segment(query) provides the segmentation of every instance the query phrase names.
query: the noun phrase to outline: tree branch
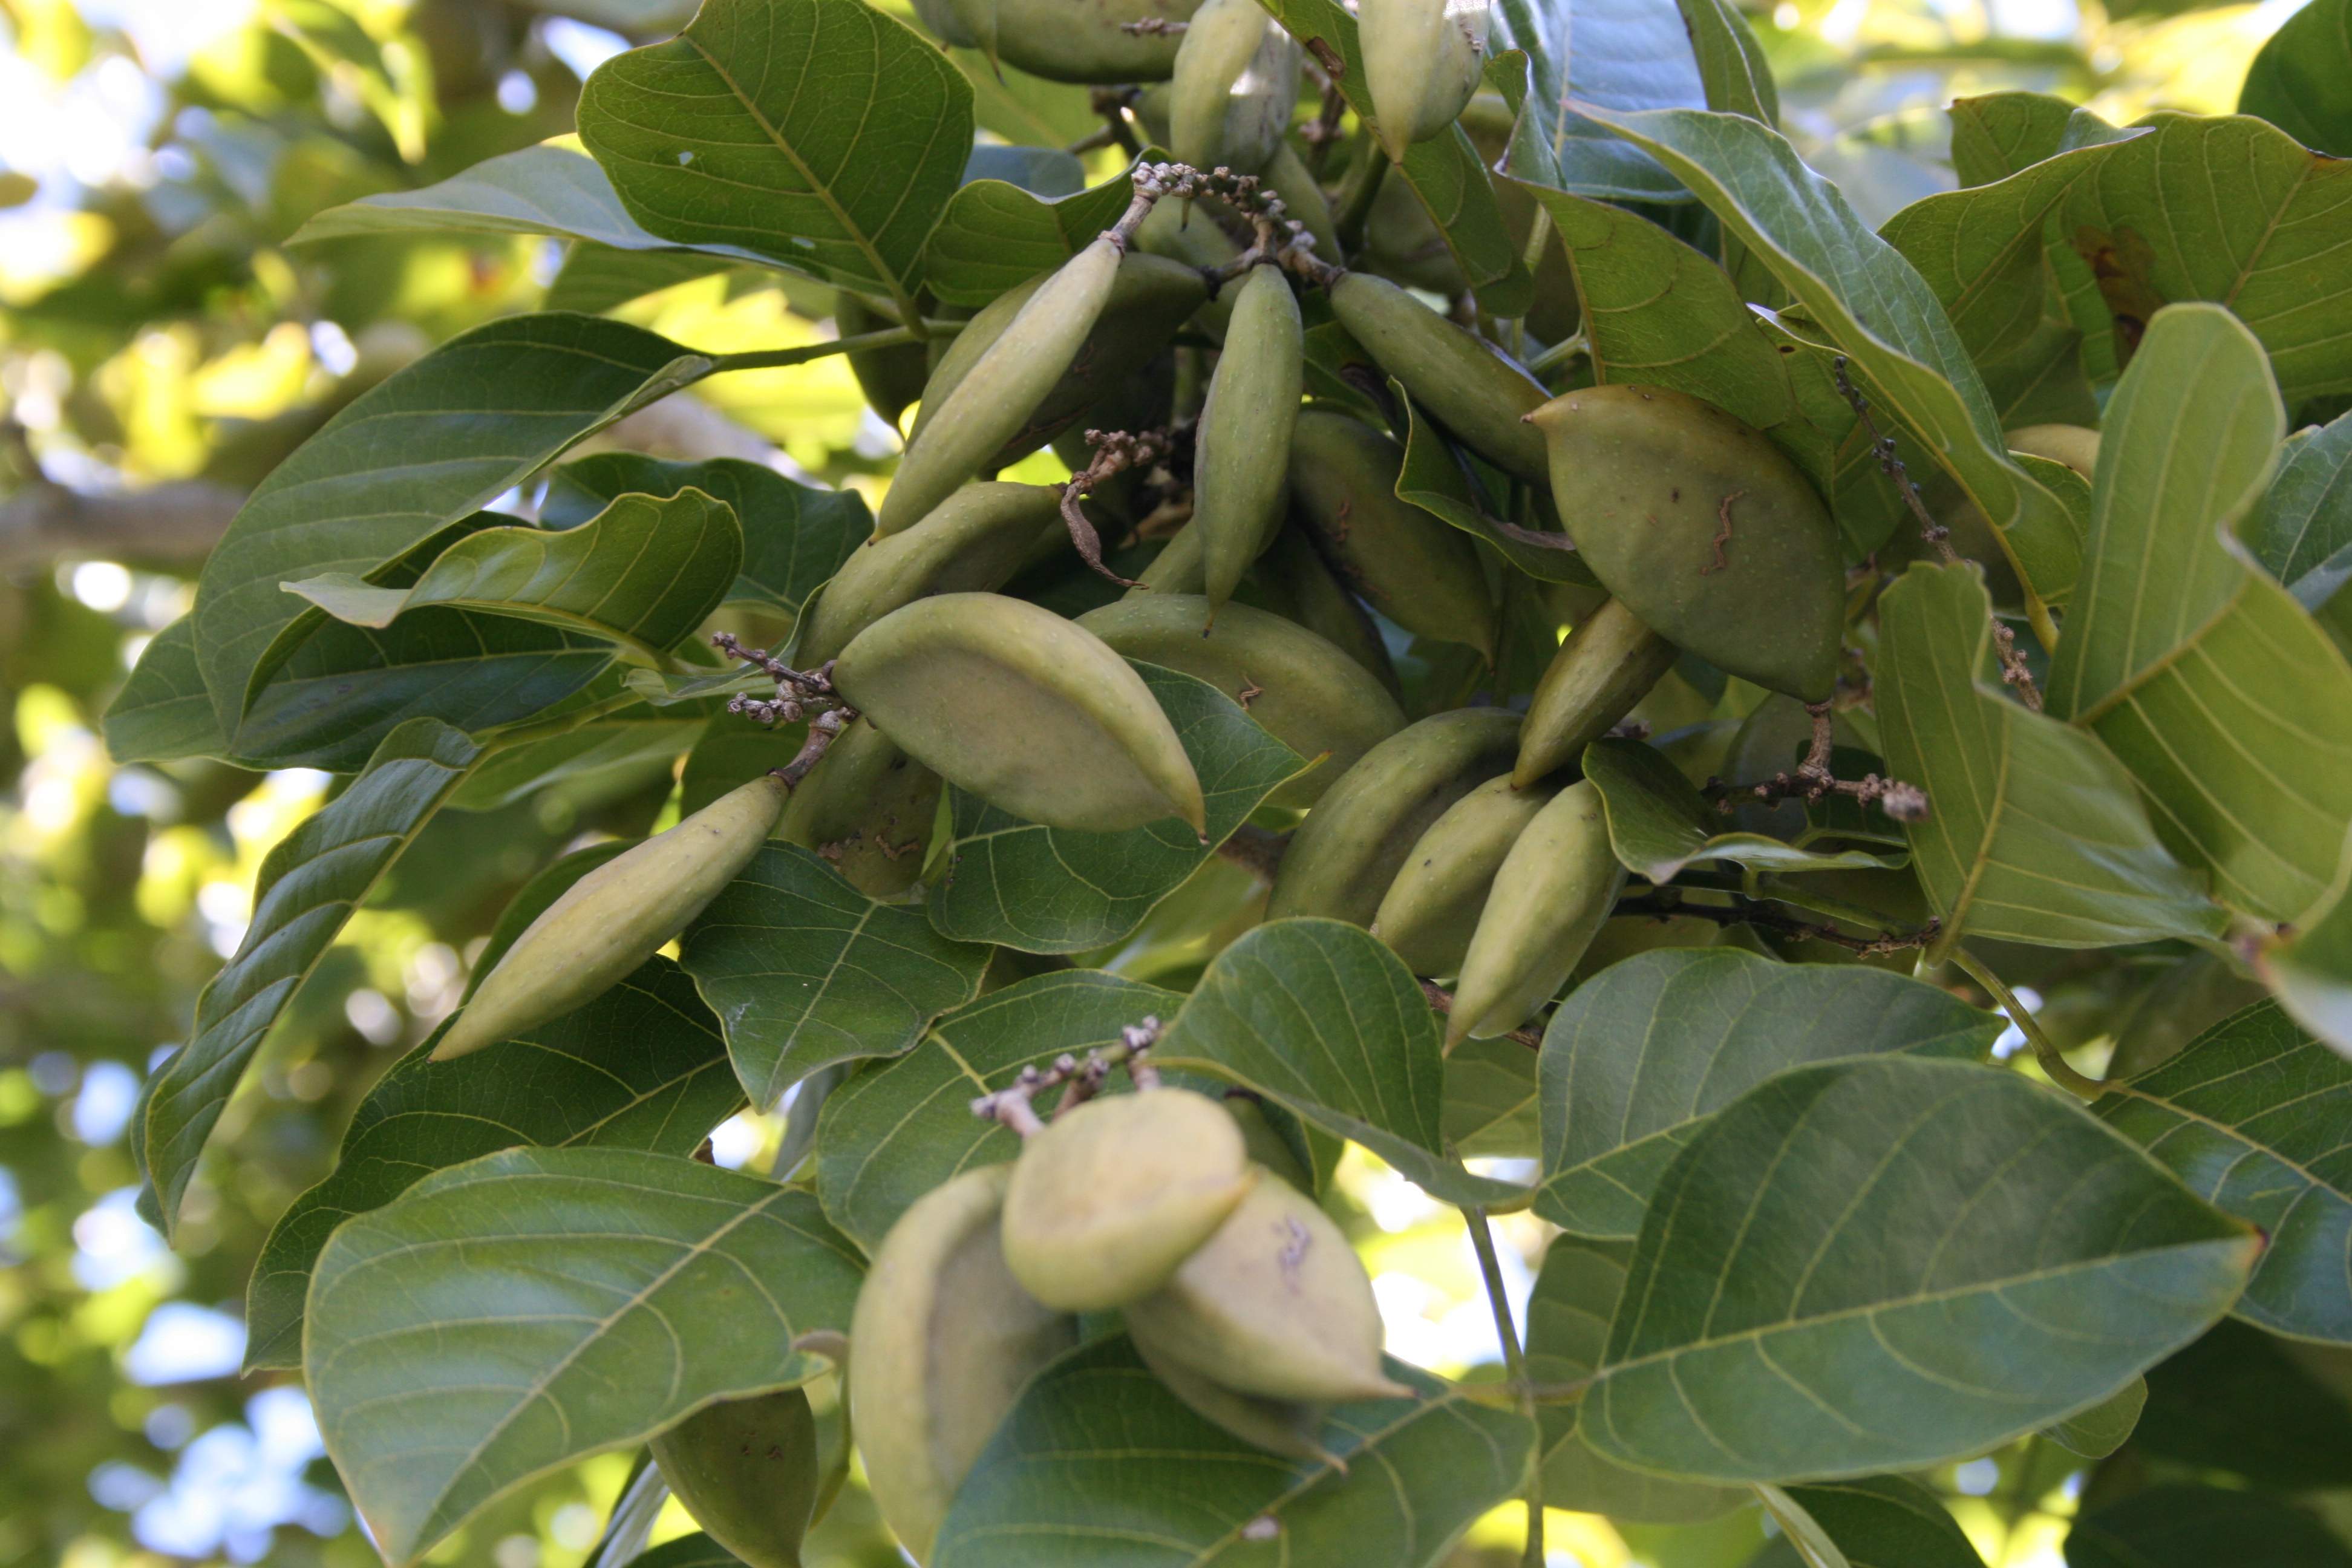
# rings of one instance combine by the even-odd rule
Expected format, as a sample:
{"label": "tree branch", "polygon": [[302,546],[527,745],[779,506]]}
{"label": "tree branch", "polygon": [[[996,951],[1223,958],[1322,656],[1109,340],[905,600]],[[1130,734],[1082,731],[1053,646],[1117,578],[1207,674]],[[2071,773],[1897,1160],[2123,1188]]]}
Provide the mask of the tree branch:
{"label": "tree branch", "polygon": [[44,480],[35,481],[0,502],[0,570],[46,566],[63,559],[111,559],[166,565],[188,565],[201,561],[215,545],[245,500],[242,491],[199,479],[117,493],[87,493]]}

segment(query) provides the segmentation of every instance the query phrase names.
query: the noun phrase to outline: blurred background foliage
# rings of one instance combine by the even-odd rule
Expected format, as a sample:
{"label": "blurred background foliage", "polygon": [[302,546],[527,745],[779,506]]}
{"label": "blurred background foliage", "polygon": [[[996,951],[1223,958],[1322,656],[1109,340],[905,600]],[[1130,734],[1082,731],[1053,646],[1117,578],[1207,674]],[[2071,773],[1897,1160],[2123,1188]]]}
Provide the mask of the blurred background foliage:
{"label": "blurred background foliage", "polygon": [[[145,640],[187,607],[188,576],[247,487],[337,407],[446,334],[541,300],[562,259],[547,242],[385,237],[288,244],[311,213],[372,193],[430,184],[481,159],[568,132],[582,78],[607,55],[684,20],[662,0],[0,0],[0,1565],[373,1562],[323,1458],[299,1387],[237,1379],[244,1283],[269,1223],[327,1168],[346,1118],[376,1076],[453,1005],[467,948],[530,871],[583,837],[642,833],[672,806],[667,764],[585,773],[492,811],[443,813],[288,1016],[220,1131],[177,1255],[137,1218],[124,1130],[143,1073],[178,1041],[202,983],[239,938],[259,857],[331,787],[325,774],[248,774],[213,763],[116,769],[96,720]],[[1781,0],[1750,17],[1772,53],[1791,136],[1872,222],[1951,182],[1943,106],[1955,97],[2019,87],[2066,95],[2120,122],[2158,108],[2226,113],[2254,49],[2296,8],[2294,0],[2205,7],[2175,0]],[[796,370],[726,377],[703,405],[678,401],[637,420],[615,443],[690,456],[753,455],[835,483],[856,484],[898,446],[832,359]],[[1454,1372],[1495,1353],[1457,1219],[1365,1161],[1348,1185],[1399,1354]],[[629,1461],[608,1455],[509,1500],[436,1555],[499,1568],[565,1568],[589,1560]],[[2241,999],[2220,967],[2176,966],[2153,995],[2127,984],[2125,962],[2049,971],[2039,1001],[2072,1040],[2180,1037]],[[694,278],[623,309],[679,341],[736,349],[782,346],[832,332],[827,297],[770,275]],[[1957,1510],[1995,1563],[2053,1563],[2076,1464],[2038,1444],[1959,1468],[1946,1478]],[[1620,1536],[1600,1521],[1559,1517],[1553,1561],[1592,1568],[1742,1563],[1758,1540],[1752,1521]],[[1014,140],[1073,140],[1092,127],[1082,103],[1019,100],[983,80],[984,121]],[[816,1563],[894,1562],[854,1490],[813,1543]],[[779,1130],[739,1120],[717,1140],[722,1161],[759,1160]],[[1499,1517],[1463,1546],[1463,1562],[1507,1561],[1517,1526]],[[1193,960],[1139,941],[1118,962],[1142,975]]]}

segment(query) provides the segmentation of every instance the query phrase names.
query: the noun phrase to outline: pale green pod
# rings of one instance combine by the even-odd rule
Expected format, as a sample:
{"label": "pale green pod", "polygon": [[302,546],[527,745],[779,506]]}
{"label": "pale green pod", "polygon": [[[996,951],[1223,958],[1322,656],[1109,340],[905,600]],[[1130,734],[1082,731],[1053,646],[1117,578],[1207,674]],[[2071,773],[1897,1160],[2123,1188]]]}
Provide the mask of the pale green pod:
{"label": "pale green pod", "polygon": [[952,594],[917,600],[862,631],[838,657],[833,677],[835,686],[865,717],[917,761],[1008,813],[1047,826],[1112,833],[1175,816],[1201,833],[1206,825],[1200,781],[1171,725],[1134,668],[1091,633],[1033,603],[989,594]]}
{"label": "pale green pod", "polygon": [[1404,456],[1400,445],[1357,419],[1328,411],[1307,410],[1297,415],[1289,448],[1289,487],[1298,518],[1314,531],[1318,551],[1347,586],[1409,632],[1473,647],[1490,661],[1494,658],[1496,613],[1483,564],[1471,537],[1398,497],[1395,491]]}
{"label": "pale green pod", "polygon": [[1507,472],[1531,484],[1545,484],[1549,477],[1543,435],[1522,421],[1549,396],[1539,383],[1482,340],[1442,316],[1394,284],[1362,272],[1349,272],[1328,291],[1335,316],[1360,345],[1452,435]]}
{"label": "pale green pod", "polygon": [[1359,0],[1358,21],[1365,88],[1370,96],[1379,140],[1392,159],[1402,162],[1410,145],[1446,132],[1478,89],[1486,51],[1489,5],[1483,0]]}
{"label": "pale green pod", "polygon": [[1307,529],[1295,519],[1282,529],[1258,563],[1258,584],[1265,605],[1332,643],[1373,676],[1392,697],[1402,700],[1402,688],[1380,630],[1365,605],[1341,583],[1310,539]]}
{"label": "pale green pod", "polygon": [[1237,174],[1256,174],[1281,142],[1297,97],[1302,51],[1298,43],[1255,0],[1202,0],[1183,35],[1174,63],[1169,113],[1175,160],[1201,169],[1228,167]]}
{"label": "pale green pod", "polygon": [[1252,268],[1240,288],[1223,353],[1212,377],[1198,428],[1192,525],[1202,531],[1206,596],[1213,610],[1224,603],[1282,521],[1286,463],[1303,388],[1304,339],[1298,306],[1280,267],[1264,264]]}
{"label": "pale green pod", "polygon": [[652,1439],[651,1455],[670,1491],[704,1531],[750,1568],[800,1568],[802,1542],[809,1524],[824,1468],[814,1418],[805,1394],[795,1388],[709,1405]]}
{"label": "pale green pod", "polygon": [[1317,1404],[1270,1399],[1230,1389],[1202,1374],[1166,1353],[1145,1331],[1129,1324],[1129,1339],[1140,1358],[1166,1388],[1192,1411],[1241,1440],[1286,1458],[1346,1467],[1318,1442],[1325,1417],[1325,1407]]}
{"label": "pale green pod", "polygon": [[1731,674],[1811,703],[1832,695],[1842,643],[1845,594],[1838,530],[1809,480],[1761,432],[1704,400],[1664,388],[1617,384],[1572,392],[1546,404],[1532,418],[1549,447],[1553,495],[1565,526],[1594,576],[1654,632]]}
{"label": "pale green pod", "polygon": [[858,632],[896,609],[930,594],[992,591],[1002,586],[1028,557],[1041,537],[1057,537],[1064,529],[1058,487],[981,481],[964,485],[913,527],[871,542],[852,555],[824,588],[801,629],[794,654],[801,667],[814,668],[835,658]]}
{"label": "pale green pod", "polygon": [[1511,781],[1522,789],[1560,768],[1577,763],[1587,745],[1606,734],[1632,710],[1675,663],[1678,650],[1612,597],[1580,620],[1539,679],[1528,709]]}
{"label": "pale green pod", "polygon": [[852,1425],[875,1504],[893,1533],[919,1563],[927,1561],[956,1489],[1032,1374],[1078,1341],[1077,1321],[1045,1307],[1024,1291],[1005,1264],[999,1242],[999,1218],[1012,1167],[997,1164],[958,1175],[914,1203],[887,1232],[861,1288],[852,1321],[846,1386]]}
{"label": "pale green pod", "polygon": [[779,838],[814,850],[864,894],[877,900],[892,899],[913,885],[920,876],[943,784],[938,773],[914,760],[867,721],[861,718],[847,725],[791,794],[775,832]]}
{"label": "pale green pod", "polygon": [[1519,835],[1496,876],[1460,967],[1460,977],[1446,1024],[1446,1049],[1466,1038],[1502,1036],[1522,1026],[1559,992],[1609,917],[1626,877],[1612,847],[1605,813],[1597,785],[1581,780],[1555,795]]}
{"label": "pale green pod", "polygon": [[1331,643],[1281,616],[1236,603],[1224,605],[1205,635],[1202,628],[1213,607],[1205,597],[1150,592],[1132,595],[1079,616],[1077,622],[1124,657],[1193,674],[1241,702],[1253,720],[1302,757],[1326,760],[1269,798],[1275,805],[1310,805],[1366,752],[1405,726],[1403,711],[1376,679]]}
{"label": "pale green pod", "polygon": [[2097,429],[2064,424],[2044,424],[2020,427],[2005,433],[2005,445],[2011,450],[2064,464],[2086,479],[2094,478],[2102,436]]}
{"label": "pale green pod", "polygon": [[1376,746],[1338,779],[1292,837],[1270,893],[1266,919],[1319,915],[1369,927],[1412,847],[1433,822],[1475,786],[1507,771],[1517,750],[1519,717],[1505,710],[1459,709],[1415,722]]}
{"label": "pale green pod", "polygon": [[1335,266],[1342,254],[1329,202],[1312,173],[1286,139],[1279,142],[1258,174],[1263,184],[1285,203],[1285,219],[1298,221],[1314,241],[1314,255]]}
{"label": "pale green pod", "polygon": [[1164,1288],[1127,1306],[1129,1331],[1152,1344],[1156,1353],[1227,1389],[1270,1399],[1317,1403],[1411,1395],[1411,1389],[1388,1378],[1381,1363],[1382,1324],[1365,1269],[1337,1225],[1308,1197],[1278,1178],[1261,1179],[1211,1239],[1191,1255]]}
{"label": "pale green pod", "polygon": [[787,792],[782,779],[766,773],[582,877],[525,930],[478,988],[432,1052],[432,1060],[451,1059],[513,1037],[583,1005],[628,974],[679,933],[754,857],[778,818]]}
{"label": "pale green pod", "polygon": [[1181,37],[1154,31],[1129,32],[1122,26],[1157,20],[1185,22],[1192,16],[1199,0],[949,0],[966,29],[991,58],[1053,81],[1103,85],[1166,80],[1172,72]]}
{"label": "pale green pod", "polygon": [[1544,789],[1515,789],[1508,775],[1493,778],[1463,796],[1419,837],[1382,900],[1371,929],[1418,975],[1439,977],[1457,973],[1496,874],[1517,837],[1542,809],[1553,792]]}
{"label": "pale green pod", "polygon": [[1062,1113],[1026,1141],[1007,1190],[1000,1235],[1006,1262],[1029,1294],[1058,1310],[1083,1311],[1116,1309],[1160,1287],[1234,1210],[1257,1179],[1238,1125],[1218,1101],[1192,1090],[1165,1088],[1092,1100]]}
{"label": "pale green pod", "polygon": [[1139,576],[1138,586],[1128,589],[1125,599],[1136,599],[1151,595],[1198,595],[1205,592],[1206,584],[1204,533],[1190,521],[1171,535]]}
{"label": "pale green pod", "polygon": [[912,7],[922,26],[941,42],[952,47],[971,48],[979,47],[979,38],[957,11],[954,0],[911,0]]}

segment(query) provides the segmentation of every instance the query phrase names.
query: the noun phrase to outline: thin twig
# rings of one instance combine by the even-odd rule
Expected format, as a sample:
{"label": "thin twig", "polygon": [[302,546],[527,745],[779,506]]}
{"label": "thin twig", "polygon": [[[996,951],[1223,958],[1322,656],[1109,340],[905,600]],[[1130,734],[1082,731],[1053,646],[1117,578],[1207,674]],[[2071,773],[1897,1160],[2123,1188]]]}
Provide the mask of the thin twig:
{"label": "thin twig", "polygon": [[1813,804],[1832,794],[1849,796],[1865,805],[1875,805],[1888,818],[1906,823],[1925,821],[1930,814],[1929,797],[1917,785],[1871,773],[1857,780],[1840,779],[1831,766],[1835,697],[1832,700],[1805,705],[1812,722],[1812,733],[1807,755],[1793,773],[1781,772],[1766,780],[1751,784],[1731,784],[1711,777],[1703,792],[1722,813],[1730,812],[1736,796],[1747,795],[1766,803],[1798,797]]}
{"label": "thin twig", "polygon": [[[1425,997],[1433,1010],[1442,1016],[1451,1016],[1454,1000],[1453,993],[1429,980],[1423,979],[1420,982]],[[1501,1037],[1530,1049],[1540,1049],[1542,1042],[1541,1035],[1531,1027],[1519,1027]]]}
{"label": "thin twig", "polygon": [[1044,1129],[1032,1103],[1037,1095],[1066,1084],[1069,1086],[1055,1111],[1057,1116],[1093,1097],[1114,1068],[1124,1066],[1138,1090],[1159,1088],[1159,1074],[1144,1058],[1160,1037],[1164,1026],[1157,1016],[1146,1016],[1139,1024],[1122,1028],[1118,1044],[1089,1052],[1083,1060],[1065,1052],[1048,1068],[1041,1069],[1033,1063],[1024,1067],[1010,1086],[971,1100],[970,1107],[976,1118],[1002,1122],[1026,1139]]}
{"label": "thin twig", "polygon": [[[1538,1415],[1524,1352],[1509,1307],[1496,1247],[1486,1208],[1474,1205],[1464,1210],[1466,1227],[1479,1265],[1482,1280],[1509,1382],[1517,1392],[1522,1413],[1531,1423]],[[1522,1568],[1542,1568],[1546,1562],[1543,1476],[1544,1466],[1539,1462],[1530,1465],[1524,1496],[1527,1510]]]}
{"label": "thin twig", "polygon": [[1831,924],[1804,921],[1778,910],[1763,901],[1731,893],[1735,902],[1729,907],[1685,902],[1677,888],[1659,887],[1650,893],[1619,900],[1612,911],[1614,916],[1653,916],[1663,920],[1685,915],[1727,925],[1744,924],[1793,938],[1818,938],[1863,956],[1874,956],[1931,945],[1940,931],[1940,922],[1933,919],[1913,932],[1883,932],[1870,939],[1853,936]]}
{"label": "thin twig", "polygon": [[2030,1009],[2026,1008],[1990,968],[1964,948],[1955,946],[1948,954],[1953,964],[1985,988],[2010,1020],[2030,1042],[2038,1065],[2054,1083],[2086,1100],[2095,1100],[2106,1092],[2106,1086],[2084,1075],[2069,1064]]}

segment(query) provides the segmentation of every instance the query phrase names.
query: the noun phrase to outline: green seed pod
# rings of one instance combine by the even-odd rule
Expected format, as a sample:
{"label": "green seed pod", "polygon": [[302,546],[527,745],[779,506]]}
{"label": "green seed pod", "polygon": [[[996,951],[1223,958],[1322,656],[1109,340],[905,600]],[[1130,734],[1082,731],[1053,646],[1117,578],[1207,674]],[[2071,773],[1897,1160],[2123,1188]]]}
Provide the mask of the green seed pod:
{"label": "green seed pod", "polygon": [[967,30],[993,59],[1054,81],[1101,85],[1167,80],[1172,73],[1181,37],[1156,32],[1126,32],[1121,26],[1158,19],[1181,23],[1192,16],[1199,0],[949,0]]}
{"label": "green seed pod", "polygon": [[787,791],[779,777],[764,773],[581,878],[521,933],[478,988],[431,1054],[434,1060],[452,1059],[508,1038],[581,1006],[628,974],[679,933],[757,853],[779,816]]}
{"label": "green seed pod", "polygon": [[815,1424],[806,1394],[796,1388],[709,1405],[651,1440],[652,1456],[670,1490],[706,1533],[751,1568],[800,1568],[802,1542],[810,1521],[822,1476],[822,1458]]}
{"label": "green seed pod", "polygon": [[1204,533],[1190,521],[1171,536],[1138,577],[1139,586],[1129,589],[1123,598],[1130,600],[1156,595],[1202,595],[1206,586]]}
{"label": "green seed pod", "polygon": [[1376,746],[1337,780],[1294,835],[1271,890],[1265,919],[1319,915],[1369,927],[1415,841],[1446,809],[1482,783],[1507,771],[1517,750],[1519,717],[1499,709],[1462,709],[1423,719]]}
{"label": "green seed pod", "polygon": [[1477,90],[1486,51],[1489,6],[1482,0],[1358,0],[1359,34],[1366,89],[1371,101],[1379,141],[1391,158],[1402,163],[1410,145],[1448,132]]}
{"label": "green seed pod", "polygon": [[[906,408],[919,401],[928,377],[928,352],[922,343],[908,343],[898,347],[854,352],[845,357],[866,400],[884,420],[896,427]],[[835,317],[837,332],[844,339],[887,329],[896,324],[877,315],[854,294],[843,289],[835,295]]]}
{"label": "green seed pod", "polygon": [[887,1232],[861,1288],[852,1321],[847,1384],[850,1415],[875,1504],[893,1533],[918,1562],[926,1562],[956,1489],[1032,1374],[1078,1341],[1076,1319],[1045,1308],[1024,1291],[1004,1262],[999,1241],[999,1218],[1012,1167],[996,1164],[954,1177],[911,1205]]}
{"label": "green seed pod", "polygon": [[1175,160],[1204,170],[1225,165],[1239,174],[1256,174],[1281,142],[1297,99],[1302,51],[1298,43],[1254,0],[1203,0],[1191,18],[1175,58],[1169,112]]}
{"label": "green seed pod", "polygon": [[913,527],[876,541],[854,553],[824,588],[803,625],[795,652],[802,667],[814,668],[836,657],[856,635],[888,613],[926,595],[955,592],[992,592],[1011,577],[1042,536],[1058,536],[1065,528],[1059,510],[1060,491],[1056,487],[984,481],[964,485]]}
{"label": "green seed pod", "polygon": [[979,38],[958,13],[953,0],[912,0],[912,7],[922,26],[941,42],[952,47],[971,48],[979,47]]}
{"label": "green seed pod", "polygon": [[910,757],[862,717],[845,728],[813,770],[793,790],[775,833],[781,839],[815,850],[867,897],[883,900],[902,893],[920,877],[942,787],[940,776]]}
{"label": "green seed pod", "polygon": [[1549,447],[1554,500],[1585,563],[1606,588],[1654,632],[1735,675],[1806,701],[1825,700],[1833,689],[1846,597],[1837,529],[1811,485],[1761,432],[1703,400],[1663,388],[1611,384],[1568,394],[1545,405],[1532,418]]}
{"label": "green seed pod", "polygon": [[1351,266],[1402,285],[1454,300],[1471,288],[1444,233],[1408,181],[1383,177],[1370,205],[1360,244],[1350,252]]}
{"label": "green seed pod", "polygon": [[1076,621],[1125,658],[1158,664],[1199,677],[1244,704],[1253,720],[1303,757],[1328,759],[1271,797],[1275,805],[1310,805],[1363,753],[1405,726],[1402,710],[1373,677],[1335,646],[1281,616],[1237,604],[1224,605],[1205,635],[1201,628],[1213,609],[1205,597],[1154,593],[1139,594],[1080,616]]}
{"label": "green seed pod", "polygon": [[1318,182],[1286,139],[1278,142],[1258,174],[1264,185],[1285,202],[1285,217],[1301,223],[1313,240],[1316,256],[1335,266],[1342,254],[1329,202]]}
{"label": "green seed pod", "polygon": [[1311,1199],[1279,1179],[1261,1179],[1211,1239],[1190,1257],[1164,1287],[1125,1309],[1130,1331],[1168,1360],[1230,1390],[1277,1400],[1313,1402],[1411,1396],[1412,1390],[1388,1378],[1381,1362],[1382,1326],[1367,1273],[1342,1233]]}
{"label": "green seed pod", "polygon": [[1006,1194],[1001,1236],[1005,1261],[1026,1290],[1048,1306],[1073,1312],[1115,1309],[1163,1286],[1180,1265],[1218,1229],[1257,1180],[1238,1126],[1218,1101],[1190,1090],[1164,1088],[1093,1100],[1058,1116],[1025,1142]]}
{"label": "green seed pod", "polygon": [[2100,444],[2100,431],[2073,425],[2049,424],[2021,427],[2006,433],[2005,441],[2010,449],[2064,464],[2086,479],[2094,478]]}
{"label": "green seed pod", "polygon": [[908,754],[955,784],[1025,820],[1074,830],[1117,832],[1176,815],[1199,833],[1205,826],[1203,796],[1192,763],[1165,715],[1134,669],[1093,635],[1035,604],[989,594],[950,594],[917,600],[860,632],[836,659],[833,680],[852,704]]}
{"label": "green seed pod", "polygon": [[1544,405],[1549,395],[1535,379],[1474,334],[1450,321],[1391,282],[1360,272],[1349,272],[1331,286],[1328,296],[1335,316],[1368,354],[1458,439],[1509,474],[1538,486],[1549,480],[1543,434],[1522,423],[1525,416]]}
{"label": "green seed pod", "polygon": [[1483,565],[1471,537],[1396,496],[1395,488],[1404,458],[1401,446],[1357,419],[1336,413],[1308,410],[1297,415],[1289,456],[1290,489],[1299,518],[1312,530],[1318,550],[1343,583],[1390,619],[1419,636],[1467,644],[1493,661],[1496,612]]}
{"label": "green seed pod", "polygon": [[1303,388],[1304,339],[1298,307],[1280,267],[1260,264],[1243,282],[1200,420],[1194,475],[1193,526],[1202,531],[1207,595],[1213,612],[1229,598],[1245,571],[1269,541],[1282,520],[1286,464]]}
{"label": "green seed pod", "polygon": [[1580,781],[1555,795],[1517,837],[1496,876],[1460,967],[1460,980],[1446,1024],[1446,1050],[1466,1038],[1496,1037],[1517,1028],[1557,995],[1610,914],[1626,877],[1612,848],[1600,792],[1590,781]]}
{"label": "green seed pod", "polygon": [[1513,786],[1524,788],[1559,769],[1577,763],[1586,747],[1618,724],[1672,667],[1679,652],[1612,597],[1579,621],[1538,682],[1521,733],[1519,755],[1512,775]]}
{"label": "green seed pod", "polygon": [[1170,1392],[1198,1415],[1241,1440],[1286,1458],[1319,1463],[1340,1464],[1318,1441],[1326,1410],[1318,1404],[1269,1399],[1232,1390],[1197,1373],[1165,1352],[1147,1333],[1129,1325],[1129,1338],[1141,1359]]}
{"label": "green seed pod", "polygon": [[1379,628],[1366,606],[1337,577],[1310,540],[1305,527],[1294,520],[1281,530],[1258,563],[1258,584],[1266,605],[1336,646],[1373,676],[1392,697],[1402,701],[1402,688]]}
{"label": "green seed pod", "polygon": [[1522,830],[1534,820],[1553,792],[1544,789],[1516,790],[1507,775],[1492,779],[1464,795],[1420,836],[1381,901],[1371,930],[1419,975],[1437,977],[1457,973],[1496,875]]}

